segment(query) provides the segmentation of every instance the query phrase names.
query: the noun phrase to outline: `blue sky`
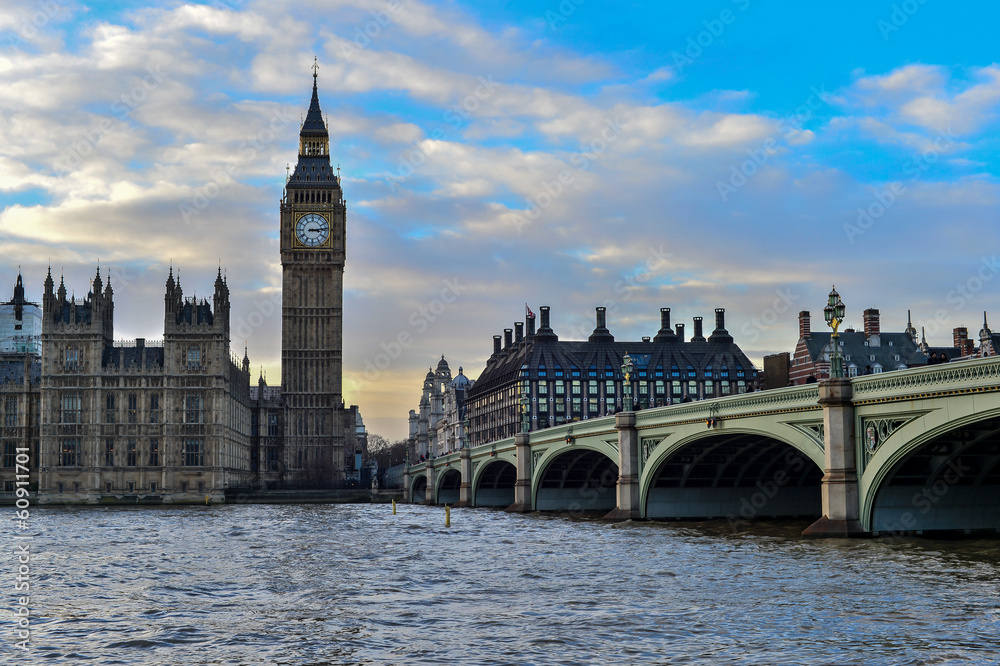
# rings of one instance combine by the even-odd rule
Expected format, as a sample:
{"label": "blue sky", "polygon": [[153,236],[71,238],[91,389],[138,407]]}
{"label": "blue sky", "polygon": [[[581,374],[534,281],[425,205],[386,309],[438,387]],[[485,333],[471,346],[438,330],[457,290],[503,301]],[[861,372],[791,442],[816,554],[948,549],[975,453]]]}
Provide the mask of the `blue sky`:
{"label": "blue sky", "polygon": [[406,411],[416,406],[422,376],[441,354],[475,378],[492,349],[492,337],[523,316],[524,303],[553,306],[553,325],[563,338],[583,338],[592,329],[594,306],[608,306],[610,330],[621,340],[654,334],[663,305],[682,323],[726,307],[728,328],[752,359],[794,347],[799,309],[820,315],[827,291],[836,283],[855,325],[866,307],[880,308],[885,329],[902,330],[908,308],[933,345],[947,343],[954,325],[980,330],[983,310],[997,311],[998,119],[1000,83],[993,36],[1000,12],[995,3],[853,2],[825,5],[723,0],[699,3],[511,2],[442,2],[343,0],[333,2],[91,3],[53,0],[0,4],[0,284],[11,284],[20,265],[31,297],[39,299],[46,266],[65,273],[69,289],[84,294],[99,258],[116,285],[116,336],[157,338],[161,334],[163,281],[172,261],[188,294],[208,294],[220,261],[233,291],[233,347],[248,346],[252,362],[277,383],[279,350],[277,222],[285,165],[294,162],[299,119],[308,105],[313,57],[318,57],[320,93],[349,208],[345,312],[345,395],[360,406],[370,429],[392,438],[404,436]]}

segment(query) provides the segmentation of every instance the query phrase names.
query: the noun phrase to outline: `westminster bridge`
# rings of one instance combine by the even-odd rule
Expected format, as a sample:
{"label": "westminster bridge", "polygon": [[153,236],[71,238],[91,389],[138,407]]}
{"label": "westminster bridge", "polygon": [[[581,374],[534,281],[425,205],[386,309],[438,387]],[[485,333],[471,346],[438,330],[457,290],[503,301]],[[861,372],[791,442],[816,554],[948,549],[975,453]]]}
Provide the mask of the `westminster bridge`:
{"label": "westminster bridge", "polygon": [[408,501],[461,506],[505,507],[512,511],[607,512],[608,519],[726,519],[734,526],[757,518],[818,517],[805,533],[817,536],[853,536],[874,533],[918,533],[937,530],[1000,530],[1000,356],[666,406],[565,424],[454,452],[409,467],[403,477]]}

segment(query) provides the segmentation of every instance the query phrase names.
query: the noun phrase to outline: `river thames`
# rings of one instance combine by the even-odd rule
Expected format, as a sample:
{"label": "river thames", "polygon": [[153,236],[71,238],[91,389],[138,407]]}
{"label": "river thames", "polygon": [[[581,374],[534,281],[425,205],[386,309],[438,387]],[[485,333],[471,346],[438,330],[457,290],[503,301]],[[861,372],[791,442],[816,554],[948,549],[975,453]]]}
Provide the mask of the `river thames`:
{"label": "river thames", "polygon": [[[32,635],[29,654],[11,648],[14,616],[5,603],[4,664],[396,664],[411,663],[564,664],[589,663],[752,664],[906,664],[997,663],[1000,659],[1000,540],[931,540],[927,539],[807,540],[798,535],[806,523],[760,523],[736,534],[724,523],[610,523],[540,515],[515,515],[483,509],[453,509],[451,528],[444,527],[444,508],[402,505],[394,517],[388,505],[225,505],[166,508],[53,508],[32,512],[31,574]],[[4,588],[12,591],[16,559],[5,556]]]}

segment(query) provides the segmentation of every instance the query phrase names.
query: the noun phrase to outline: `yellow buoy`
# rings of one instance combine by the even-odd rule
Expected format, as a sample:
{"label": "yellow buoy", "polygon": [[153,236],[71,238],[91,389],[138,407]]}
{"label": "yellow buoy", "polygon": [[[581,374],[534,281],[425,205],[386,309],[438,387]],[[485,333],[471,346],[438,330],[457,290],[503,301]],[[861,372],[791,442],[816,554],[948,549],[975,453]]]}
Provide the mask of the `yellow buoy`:
{"label": "yellow buoy", "polygon": [[396,501],[394,498],[392,501],[392,515],[396,515],[397,509],[396,505]]}
{"label": "yellow buoy", "polygon": [[446,520],[445,524],[446,528],[451,526],[450,515],[450,506],[446,505],[445,507],[446,513]]}

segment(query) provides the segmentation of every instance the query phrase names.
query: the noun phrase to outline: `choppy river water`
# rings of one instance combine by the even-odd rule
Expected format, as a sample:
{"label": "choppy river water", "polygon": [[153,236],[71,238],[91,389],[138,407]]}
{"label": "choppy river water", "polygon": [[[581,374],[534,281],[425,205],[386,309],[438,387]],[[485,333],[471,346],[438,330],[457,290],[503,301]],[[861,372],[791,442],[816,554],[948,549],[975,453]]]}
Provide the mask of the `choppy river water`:
{"label": "choppy river water", "polygon": [[[16,618],[5,603],[0,663],[199,664],[481,663],[496,664],[654,663],[701,664],[927,664],[1000,662],[1000,540],[806,540],[799,536],[803,523],[759,524],[735,535],[725,523],[607,523],[541,515],[522,516],[481,509],[452,509],[452,527],[445,529],[443,508],[401,505],[395,517],[387,505],[229,505],[169,508],[59,508],[33,511],[32,522],[30,653],[12,647]],[[3,586],[10,600],[17,566],[8,540],[4,548]]]}

